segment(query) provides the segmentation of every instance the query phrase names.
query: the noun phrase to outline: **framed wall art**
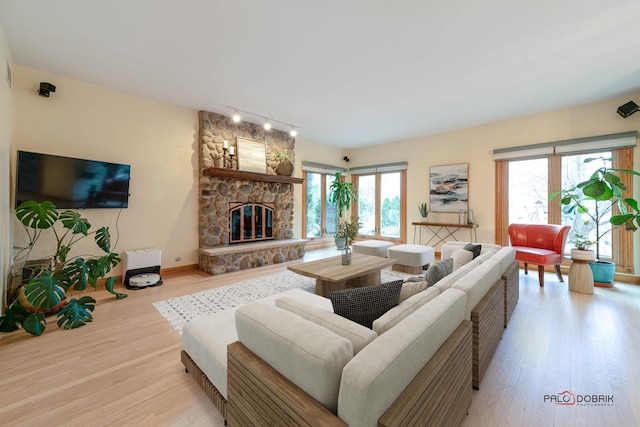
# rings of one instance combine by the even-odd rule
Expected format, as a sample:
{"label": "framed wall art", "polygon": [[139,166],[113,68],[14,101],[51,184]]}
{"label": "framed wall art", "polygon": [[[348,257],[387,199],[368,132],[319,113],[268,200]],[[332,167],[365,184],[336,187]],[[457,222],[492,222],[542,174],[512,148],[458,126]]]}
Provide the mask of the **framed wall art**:
{"label": "framed wall art", "polygon": [[458,212],[462,210],[468,211],[468,163],[462,163],[453,165],[433,166],[430,169],[430,188],[429,192],[430,206],[431,210],[435,212]]}
{"label": "framed wall art", "polygon": [[238,170],[243,171],[262,173],[266,173],[266,152],[265,143],[241,137],[237,137],[237,150]]}

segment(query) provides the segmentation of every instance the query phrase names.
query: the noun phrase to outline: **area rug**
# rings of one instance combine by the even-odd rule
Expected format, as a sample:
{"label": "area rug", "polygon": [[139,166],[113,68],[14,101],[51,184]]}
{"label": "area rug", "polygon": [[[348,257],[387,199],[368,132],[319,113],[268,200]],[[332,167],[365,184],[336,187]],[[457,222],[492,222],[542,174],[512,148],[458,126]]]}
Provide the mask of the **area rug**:
{"label": "area rug", "polygon": [[[193,319],[211,314],[292,289],[297,288],[313,293],[315,289],[315,279],[299,275],[288,270],[255,279],[237,283],[192,294],[156,302],[152,304],[178,333],[182,334],[183,325]],[[408,274],[394,271],[390,269],[383,269],[381,273],[381,280],[384,282],[412,277]]]}

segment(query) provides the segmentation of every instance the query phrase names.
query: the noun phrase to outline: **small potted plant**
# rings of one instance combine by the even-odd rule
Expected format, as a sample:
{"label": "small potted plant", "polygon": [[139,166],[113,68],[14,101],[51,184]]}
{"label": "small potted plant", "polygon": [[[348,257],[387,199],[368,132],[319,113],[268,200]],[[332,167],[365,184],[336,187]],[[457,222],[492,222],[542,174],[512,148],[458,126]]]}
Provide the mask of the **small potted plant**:
{"label": "small potted plant", "polygon": [[290,152],[286,146],[282,146],[275,152],[274,156],[277,161],[275,170],[277,175],[287,176],[291,176],[294,170],[294,166],[291,160],[293,157],[293,153]]}
{"label": "small potted plant", "polygon": [[427,203],[421,203],[418,207],[418,209],[423,220],[426,220],[430,212],[430,209],[428,209]]}
{"label": "small potted plant", "polygon": [[359,230],[362,226],[362,223],[360,222],[358,217],[354,217],[350,222],[344,221],[338,226],[338,230],[336,236],[338,236],[345,239],[345,243],[348,247],[352,244],[358,234]]}
{"label": "small potted plant", "polygon": [[598,242],[587,239],[584,235],[576,234],[575,237],[574,248],[571,249],[571,258],[574,260],[589,261],[593,261],[595,258],[595,252],[589,248]]}

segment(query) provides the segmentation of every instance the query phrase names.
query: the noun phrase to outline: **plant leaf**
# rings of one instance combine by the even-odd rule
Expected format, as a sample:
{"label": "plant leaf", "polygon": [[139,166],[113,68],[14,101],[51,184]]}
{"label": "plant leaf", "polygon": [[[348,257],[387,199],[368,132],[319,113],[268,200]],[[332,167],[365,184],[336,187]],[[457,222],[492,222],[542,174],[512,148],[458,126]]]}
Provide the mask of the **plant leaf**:
{"label": "plant leaf", "polygon": [[105,283],[105,287],[107,291],[114,295],[115,295],[116,299],[123,299],[127,297],[128,296],[127,294],[119,293],[113,289],[118,280],[118,278],[114,277],[110,277],[106,279]]}
{"label": "plant leaf", "polygon": [[106,253],[110,253],[110,235],[108,227],[102,227],[97,230],[95,237],[95,241],[98,246]]}
{"label": "plant leaf", "polygon": [[22,324],[25,331],[35,336],[40,336],[44,331],[46,327],[46,321],[44,313],[39,312],[37,313],[32,313],[27,316]]}
{"label": "plant leaf", "polygon": [[57,324],[59,328],[70,329],[77,328],[85,325],[93,320],[91,312],[95,309],[95,299],[89,296],[85,296],[78,299],[71,299],[67,305],[57,315],[58,319]]}
{"label": "plant leaf", "polygon": [[64,299],[66,288],[60,283],[59,274],[53,274],[47,270],[43,270],[42,274],[30,280],[25,286],[25,295],[27,299],[36,309],[45,311],[50,309],[57,305]]}
{"label": "plant leaf", "polygon": [[623,214],[625,215],[620,215],[612,216],[610,219],[610,223],[615,226],[620,226],[635,218],[635,214]]}
{"label": "plant leaf", "polygon": [[19,325],[23,323],[26,318],[30,313],[19,304],[16,299],[16,302],[12,303],[4,312],[3,316],[0,319],[0,332],[12,332],[19,329]]}
{"label": "plant leaf", "polygon": [[79,292],[83,291],[88,287],[87,280],[89,273],[89,266],[85,262],[83,258],[77,258],[72,262],[65,266],[63,270],[63,275],[66,276],[67,284],[68,288]]}
{"label": "plant leaf", "polygon": [[91,225],[86,218],[82,218],[79,212],[71,210],[64,210],[60,215],[60,219],[65,228],[72,230],[73,234],[82,234],[86,236]]}
{"label": "plant leaf", "polygon": [[53,224],[58,220],[58,213],[54,204],[50,201],[44,201],[39,203],[32,200],[28,200],[20,204],[16,209],[16,217],[27,227],[35,229],[47,229],[53,226]]}
{"label": "plant leaf", "polygon": [[97,279],[105,277],[110,270],[114,267],[118,265],[121,260],[117,253],[111,253],[99,258],[90,259],[86,262],[89,269],[88,281],[95,289],[97,285]]}
{"label": "plant leaf", "polygon": [[596,200],[608,200],[612,198],[613,194],[611,188],[602,181],[598,181],[591,182],[591,183],[583,188],[583,192],[586,196],[591,197]]}

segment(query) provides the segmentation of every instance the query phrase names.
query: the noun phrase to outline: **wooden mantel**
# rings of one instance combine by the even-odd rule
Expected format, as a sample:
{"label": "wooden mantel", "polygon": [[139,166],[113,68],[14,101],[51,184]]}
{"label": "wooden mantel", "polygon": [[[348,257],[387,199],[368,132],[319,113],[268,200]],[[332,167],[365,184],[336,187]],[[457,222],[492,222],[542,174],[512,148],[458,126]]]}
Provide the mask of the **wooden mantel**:
{"label": "wooden mantel", "polygon": [[265,174],[229,169],[211,167],[203,170],[203,176],[217,177],[221,178],[242,179],[254,181],[269,182],[283,183],[300,184],[304,183],[304,179],[286,176]]}

